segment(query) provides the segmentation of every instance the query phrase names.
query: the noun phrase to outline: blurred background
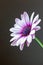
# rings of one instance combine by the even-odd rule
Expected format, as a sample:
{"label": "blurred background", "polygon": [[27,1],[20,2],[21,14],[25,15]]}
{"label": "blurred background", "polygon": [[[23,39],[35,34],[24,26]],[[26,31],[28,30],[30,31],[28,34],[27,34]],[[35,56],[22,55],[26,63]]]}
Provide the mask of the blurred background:
{"label": "blurred background", "polygon": [[11,39],[9,30],[12,26],[13,28],[14,22],[15,24],[15,19],[16,17],[20,18],[20,14],[24,12],[25,10],[29,15],[30,16],[33,11],[35,11],[35,15],[38,14],[39,14],[41,19],[42,19],[41,23],[39,25],[41,26],[41,30],[37,32],[36,31],[36,35],[43,43],[43,0],[0,0],[0,65],[43,65],[43,49],[39,46],[35,40],[31,41],[33,42],[31,43],[29,48],[27,48],[25,44],[23,51],[21,51],[20,52],[19,47],[11,47],[10,44],[12,44],[8,41]]}

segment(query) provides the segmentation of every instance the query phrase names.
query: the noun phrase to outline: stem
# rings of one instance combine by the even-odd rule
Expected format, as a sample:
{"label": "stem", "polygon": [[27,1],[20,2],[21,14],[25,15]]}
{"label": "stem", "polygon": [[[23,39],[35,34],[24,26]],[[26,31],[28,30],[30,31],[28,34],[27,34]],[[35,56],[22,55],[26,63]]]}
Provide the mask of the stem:
{"label": "stem", "polygon": [[35,38],[35,39],[42,48],[43,48],[43,45],[40,40],[36,37]]}

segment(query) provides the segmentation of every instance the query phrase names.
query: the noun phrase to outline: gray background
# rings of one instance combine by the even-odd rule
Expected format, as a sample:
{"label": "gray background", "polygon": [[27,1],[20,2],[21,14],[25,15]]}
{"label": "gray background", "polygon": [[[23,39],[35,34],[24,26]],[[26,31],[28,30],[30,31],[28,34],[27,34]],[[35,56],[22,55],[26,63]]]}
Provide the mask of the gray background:
{"label": "gray background", "polygon": [[35,40],[31,41],[33,42],[31,43],[29,48],[26,47],[26,44],[25,46],[22,52],[21,50],[20,52],[19,47],[11,47],[10,44],[12,44],[8,41],[11,39],[9,29],[10,28],[14,25],[15,21],[14,21],[16,17],[20,18],[20,14],[24,12],[25,11],[27,11],[30,16],[32,12],[35,11],[36,12],[35,15],[39,13],[40,14],[40,18],[42,19],[41,23],[38,25],[40,25],[42,29],[40,31],[36,32],[36,36],[43,42],[43,0],[0,0],[0,29],[1,27],[0,31],[1,35],[0,36],[0,65],[43,65],[43,49],[39,46]]}

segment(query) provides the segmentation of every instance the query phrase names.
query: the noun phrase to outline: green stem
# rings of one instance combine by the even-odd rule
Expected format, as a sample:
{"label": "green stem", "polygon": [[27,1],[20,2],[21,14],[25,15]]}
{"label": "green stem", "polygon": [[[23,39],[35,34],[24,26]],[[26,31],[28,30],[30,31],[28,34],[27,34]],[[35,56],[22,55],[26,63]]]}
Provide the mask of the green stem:
{"label": "green stem", "polygon": [[43,48],[43,45],[40,40],[36,37],[35,38],[35,39],[42,48]]}

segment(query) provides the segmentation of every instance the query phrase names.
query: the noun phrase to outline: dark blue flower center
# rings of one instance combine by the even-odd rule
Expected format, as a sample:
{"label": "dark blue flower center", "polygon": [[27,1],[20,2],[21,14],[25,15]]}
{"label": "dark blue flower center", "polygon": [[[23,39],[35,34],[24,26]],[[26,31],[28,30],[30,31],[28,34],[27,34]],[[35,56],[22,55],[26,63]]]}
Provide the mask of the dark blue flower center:
{"label": "dark blue flower center", "polygon": [[24,27],[22,31],[22,35],[25,36],[29,35],[29,34],[31,30],[31,26],[30,25],[25,27]]}

